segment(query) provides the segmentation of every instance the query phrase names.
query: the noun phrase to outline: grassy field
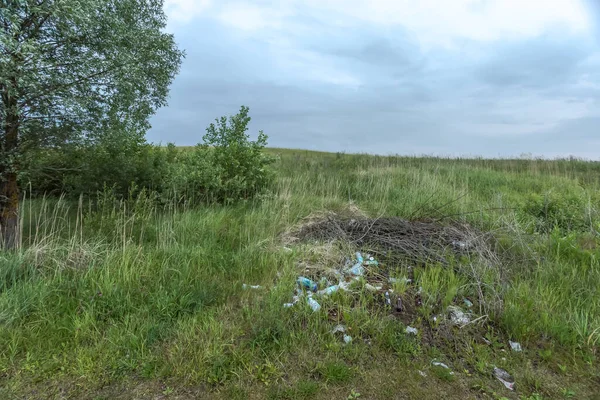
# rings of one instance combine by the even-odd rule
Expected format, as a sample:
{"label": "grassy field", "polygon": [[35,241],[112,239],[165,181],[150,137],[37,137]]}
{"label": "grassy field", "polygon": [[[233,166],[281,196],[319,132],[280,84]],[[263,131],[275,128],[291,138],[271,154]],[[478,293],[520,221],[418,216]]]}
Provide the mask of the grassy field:
{"label": "grassy field", "polygon": [[[105,195],[97,208],[56,199],[25,201],[23,222],[24,246],[18,254],[0,254],[0,398],[171,399],[205,398],[334,399],[478,399],[591,399],[600,396],[600,369],[597,357],[600,344],[600,164],[575,160],[468,160],[350,155],[271,149],[279,158],[274,193],[254,203],[189,209],[185,207],[159,207],[142,197],[134,202],[119,202]],[[475,259],[457,260],[452,267],[425,265],[414,268],[415,285],[395,288],[405,294],[422,287],[423,306],[407,319],[382,306],[382,294],[360,289],[321,299],[322,310],[314,312],[302,302],[284,309],[306,264],[324,265],[342,251],[356,251],[335,243],[284,244],[281,236],[308,217],[330,212],[435,220],[444,225],[453,219],[493,234],[498,263],[481,271],[475,283],[465,267],[482,268]],[[444,320],[445,307],[476,296],[481,287],[497,301],[490,308],[475,307],[479,321],[461,329]],[[495,366],[509,371],[516,380],[516,392],[509,391],[491,374]],[[354,339],[349,345],[329,331],[342,322]],[[404,277],[411,264],[384,265]],[[507,340],[520,341],[523,352],[512,352]],[[406,323],[420,330],[416,336],[405,334]],[[263,289],[243,289],[243,284],[262,285]],[[450,369],[432,365],[433,360],[445,363]]]}

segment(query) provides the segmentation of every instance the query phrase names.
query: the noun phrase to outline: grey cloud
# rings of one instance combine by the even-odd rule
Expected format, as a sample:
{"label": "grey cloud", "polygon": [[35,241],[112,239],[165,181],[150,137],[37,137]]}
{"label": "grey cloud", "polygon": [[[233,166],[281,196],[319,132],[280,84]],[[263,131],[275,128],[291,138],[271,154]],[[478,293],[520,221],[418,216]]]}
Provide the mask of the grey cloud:
{"label": "grey cloud", "polygon": [[[577,154],[600,158],[600,145],[593,146],[600,120],[595,117],[562,120],[554,114],[561,114],[565,118],[585,114],[590,102],[600,105],[600,57],[590,57],[598,48],[587,42],[557,33],[522,42],[498,42],[486,46],[465,40],[459,49],[423,53],[413,38],[401,29],[384,31],[371,28],[350,32],[327,27],[320,29],[314,16],[305,16],[294,21],[295,27],[282,39],[304,52],[312,52],[330,68],[357,77],[362,82],[357,88],[309,81],[299,66],[287,70],[283,64],[288,60],[272,57],[277,48],[261,38],[250,39],[209,20],[201,20],[176,33],[176,37],[187,51],[188,56],[172,88],[169,107],[160,110],[152,120],[153,127],[147,138],[155,142],[173,141],[180,145],[192,145],[200,141],[206,127],[214,118],[235,113],[242,104],[249,106],[252,115],[251,134],[264,129],[271,146],[333,151],[382,153],[505,156],[530,152],[536,154]],[[528,102],[514,102],[526,98],[534,102],[552,98],[549,108],[520,109]],[[305,62],[289,52],[290,62]],[[573,111],[551,110],[562,105]]]}
{"label": "grey cloud", "polygon": [[494,53],[489,60],[479,67],[477,72],[482,81],[488,84],[501,87],[514,86],[541,89],[576,82],[578,76],[577,71],[582,62],[590,55],[591,51],[590,47],[583,43],[547,36],[530,40],[507,44],[499,44],[490,50]]}
{"label": "grey cloud", "polygon": [[[436,102],[416,105],[408,98],[399,98],[389,92],[381,94],[381,98],[357,94],[341,96],[333,91],[328,93],[266,83],[241,85],[233,84],[189,84],[185,87],[190,91],[171,107],[178,111],[161,113],[153,120],[154,128],[149,136],[152,141],[174,141],[181,145],[193,145],[200,141],[206,126],[217,116],[234,114],[241,104],[250,105],[253,118],[250,131],[253,136],[260,129],[269,135],[269,144],[274,147],[287,147],[329,151],[365,152],[384,154],[424,154],[506,156],[527,153],[553,155],[577,154],[597,158],[600,154],[592,145],[599,136],[600,117],[564,122],[547,131],[533,123],[524,115],[509,116],[496,114],[493,109],[480,108],[469,99],[457,99],[460,106]],[[483,133],[498,131],[506,132],[502,135],[489,136]],[[530,127],[519,134],[512,127]],[[471,127],[466,128],[460,121],[471,121]]]}
{"label": "grey cloud", "polygon": [[387,152],[402,151],[414,152],[422,146],[422,141],[427,139],[430,145],[436,143],[441,146],[447,140],[438,134],[444,130],[443,119],[428,117],[424,114],[436,113],[427,107],[419,107],[410,96],[395,95],[386,89],[342,92],[310,90],[267,83],[247,84],[199,82],[184,82],[178,81],[173,89],[178,95],[171,102],[169,109],[174,111],[163,110],[152,120],[153,127],[148,139],[157,142],[173,141],[182,145],[192,145],[200,141],[205,128],[217,116],[234,114],[241,104],[250,105],[252,117],[251,130],[254,134],[260,129],[270,136],[270,145],[277,147],[296,147],[334,151],[359,151],[381,152],[383,148]]}
{"label": "grey cloud", "polygon": [[342,35],[331,33],[320,37],[318,42],[309,44],[307,48],[333,60],[339,67],[356,74],[374,83],[386,82],[392,84],[402,81],[407,82],[416,82],[418,77],[423,74],[426,67],[426,60],[420,48],[417,40],[404,30],[399,28],[389,29],[384,35],[379,31],[372,31],[365,29],[358,32],[346,33]]}
{"label": "grey cloud", "polygon": [[500,150],[500,154],[509,155],[517,155],[523,153],[530,153],[536,155],[551,157],[559,156],[561,157],[573,155],[590,159],[598,159],[600,155],[598,148],[600,144],[600,115],[576,119],[565,120],[550,129],[523,135],[508,135],[502,138],[488,139],[487,143]]}
{"label": "grey cloud", "polygon": [[538,133],[539,136],[543,135],[547,139],[549,143],[560,143],[564,145],[575,145],[575,147],[585,148],[589,148],[590,144],[597,143],[600,139],[600,115],[576,119],[572,119],[561,122],[559,125],[549,132],[545,133]]}
{"label": "grey cloud", "polygon": [[360,61],[364,63],[380,66],[384,65],[395,67],[405,67],[418,64],[418,60],[414,60],[416,51],[412,48],[413,44],[405,40],[394,42],[387,38],[380,38],[374,38],[365,43],[355,47],[349,47],[331,50],[331,53],[338,56],[345,57]]}

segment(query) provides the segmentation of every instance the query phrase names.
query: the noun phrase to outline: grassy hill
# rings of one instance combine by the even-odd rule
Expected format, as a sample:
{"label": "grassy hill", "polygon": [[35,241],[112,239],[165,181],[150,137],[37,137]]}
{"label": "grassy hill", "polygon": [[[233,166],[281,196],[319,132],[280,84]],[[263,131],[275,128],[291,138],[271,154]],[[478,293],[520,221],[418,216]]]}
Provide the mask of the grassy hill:
{"label": "grassy hill", "polygon": [[[600,370],[597,359],[600,342],[600,163],[571,160],[497,160],[367,156],[270,149],[280,157],[275,167],[278,175],[272,194],[257,201],[233,206],[160,206],[143,196],[127,203],[105,195],[94,210],[85,202],[38,200],[25,202],[23,224],[25,247],[16,254],[0,254],[0,398],[173,399],[203,398],[340,399],[466,399],[514,399],[597,398],[600,387]],[[305,227],[323,220],[344,223],[351,219],[373,224],[377,221],[416,221],[444,229],[451,225],[485,238],[486,252],[434,249],[439,260],[419,260],[332,236],[332,240],[290,240]],[[316,298],[322,309],[315,313],[303,299],[288,309],[300,274],[317,280],[344,266],[344,258],[378,249],[380,266],[369,266],[364,277],[353,282],[350,290]],[[492,375],[495,367],[508,371],[516,379],[515,391],[510,391]],[[455,325],[447,310],[455,306],[469,314],[469,323]],[[331,330],[341,323],[352,340],[349,344]],[[521,343],[523,352],[512,351],[508,340]],[[407,325],[417,329],[417,335],[404,332]],[[386,290],[395,300],[391,306],[386,303]],[[405,304],[402,310],[396,310],[397,297]],[[242,284],[262,286],[255,290]]]}

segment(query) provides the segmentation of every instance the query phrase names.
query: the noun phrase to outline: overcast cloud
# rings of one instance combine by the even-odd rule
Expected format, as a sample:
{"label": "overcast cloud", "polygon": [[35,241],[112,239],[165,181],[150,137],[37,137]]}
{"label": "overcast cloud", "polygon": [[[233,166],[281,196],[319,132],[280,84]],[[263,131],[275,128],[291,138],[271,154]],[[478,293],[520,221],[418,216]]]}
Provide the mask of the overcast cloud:
{"label": "overcast cloud", "polygon": [[234,114],[242,104],[250,107],[253,135],[259,128],[269,135],[269,146],[352,152],[451,155],[515,156],[525,153],[550,157],[571,155],[600,159],[600,1],[592,0],[346,0],[166,0],[170,31],[188,55],[171,89],[170,105],[160,110],[152,120],[153,127],[148,136],[151,141],[190,146],[200,141],[206,126],[218,116]]}

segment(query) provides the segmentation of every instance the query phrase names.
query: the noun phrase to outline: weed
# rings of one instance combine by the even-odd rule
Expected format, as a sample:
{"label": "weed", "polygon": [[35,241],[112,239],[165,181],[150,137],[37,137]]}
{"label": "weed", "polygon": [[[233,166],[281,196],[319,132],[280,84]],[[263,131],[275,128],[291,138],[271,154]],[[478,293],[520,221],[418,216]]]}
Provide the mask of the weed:
{"label": "weed", "polygon": [[361,397],[361,394],[353,389],[352,389],[350,394],[348,395],[347,400],[352,400],[357,399]]}
{"label": "weed", "polygon": [[454,372],[448,369],[441,366],[434,366],[430,369],[436,377],[441,380],[445,382],[451,382],[455,380],[456,379],[455,374]]}
{"label": "weed", "polygon": [[317,366],[317,373],[325,382],[330,383],[344,383],[349,381],[353,377],[353,373],[350,367],[341,361],[327,361],[322,363]]}

